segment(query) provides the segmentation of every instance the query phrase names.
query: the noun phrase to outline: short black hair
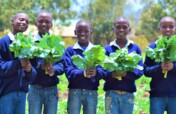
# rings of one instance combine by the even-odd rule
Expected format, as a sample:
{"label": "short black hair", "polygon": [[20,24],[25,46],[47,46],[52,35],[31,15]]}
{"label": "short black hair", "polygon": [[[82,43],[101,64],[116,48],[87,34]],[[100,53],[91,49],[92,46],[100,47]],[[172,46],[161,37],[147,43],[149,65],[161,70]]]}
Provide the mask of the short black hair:
{"label": "short black hair", "polygon": [[47,10],[42,10],[37,14],[37,18],[42,14],[46,14],[50,16],[52,20],[53,18],[52,14],[46,11]]}
{"label": "short black hair", "polygon": [[26,15],[29,16],[25,13],[21,12],[19,13],[15,13],[17,14],[13,15],[12,19],[15,20],[18,16],[22,15]]}
{"label": "short black hair", "polygon": [[173,20],[175,26],[176,26],[176,22],[174,18],[169,16],[164,16],[166,17],[162,17],[159,22],[159,27],[161,23],[164,19],[169,19]]}
{"label": "short black hair", "polygon": [[75,27],[76,29],[79,24],[84,22],[84,23],[88,24],[91,29],[91,25],[89,21],[85,20],[80,20],[76,23],[76,27]]}
{"label": "short black hair", "polygon": [[128,22],[128,26],[129,24],[130,26],[129,21],[126,17],[122,16],[120,16],[116,18],[114,22],[114,27],[117,21],[122,19]]}

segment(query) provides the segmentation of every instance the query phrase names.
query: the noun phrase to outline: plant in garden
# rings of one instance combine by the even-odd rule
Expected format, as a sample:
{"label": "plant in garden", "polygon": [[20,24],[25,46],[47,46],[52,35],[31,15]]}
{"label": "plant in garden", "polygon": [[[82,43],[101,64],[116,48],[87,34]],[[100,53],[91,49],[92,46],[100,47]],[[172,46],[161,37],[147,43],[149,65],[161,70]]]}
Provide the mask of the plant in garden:
{"label": "plant in garden", "polygon": [[72,60],[74,65],[78,67],[79,69],[83,69],[94,68],[99,65],[101,65],[105,57],[105,49],[99,45],[97,45],[91,48],[91,49],[84,52],[83,51],[84,57],[84,58],[79,55],[76,55],[72,56]]}
{"label": "plant in garden", "polygon": [[26,36],[25,36],[21,33],[17,33],[17,35],[15,35],[15,39],[14,40],[10,45],[10,51],[13,52],[14,52],[14,56],[16,57],[23,58],[32,58],[36,55],[34,54],[37,50],[37,47],[35,45],[35,41],[34,41],[32,36],[30,34]]}
{"label": "plant in garden", "polygon": [[[161,37],[157,42],[156,40],[156,48],[153,49],[149,47],[146,48],[146,55],[152,59],[154,59],[156,63],[157,62],[163,62],[161,63],[170,62],[168,61],[172,62],[176,61],[176,44],[175,46],[176,42],[176,35],[175,35],[170,38],[165,37]],[[163,71],[164,75],[164,78],[168,77],[167,76],[168,71],[167,73],[167,71]]]}
{"label": "plant in garden", "polygon": [[[139,61],[143,58],[139,55],[135,53],[137,52],[133,52],[128,54],[128,50],[127,48],[124,48],[120,49],[115,51],[117,52],[113,53],[112,53],[108,56],[106,56],[104,61],[102,65],[102,67],[106,70],[111,71],[115,71],[119,73],[119,74],[123,74],[121,73],[129,71],[133,72],[135,68],[137,68]],[[121,77],[116,78],[119,80],[121,80]]]}

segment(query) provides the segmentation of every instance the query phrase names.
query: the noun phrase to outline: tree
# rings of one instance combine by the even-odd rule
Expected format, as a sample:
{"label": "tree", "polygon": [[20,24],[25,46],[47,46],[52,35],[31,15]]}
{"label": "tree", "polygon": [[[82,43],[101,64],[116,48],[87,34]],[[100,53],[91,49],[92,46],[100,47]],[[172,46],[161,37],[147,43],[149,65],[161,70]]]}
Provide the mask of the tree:
{"label": "tree", "polygon": [[16,13],[20,12],[24,12],[28,14],[30,18],[31,24],[34,24],[35,22],[36,16],[38,12],[42,10],[46,10],[51,13],[53,14],[53,18],[55,19],[59,19],[63,22],[65,22],[66,19],[71,18],[74,16],[76,12],[75,11],[70,9],[70,8],[72,4],[71,0],[52,0],[48,1],[46,0],[16,0],[14,3],[14,0],[1,0],[0,3],[1,4],[0,11],[0,26],[1,24],[0,29],[1,31],[7,28],[10,28],[10,22],[12,18],[11,17]]}
{"label": "tree", "polygon": [[[125,16],[125,11],[130,5],[131,4],[127,5],[125,4],[127,3],[121,0],[90,0],[87,6],[88,7],[86,11],[82,12],[82,17],[90,21],[93,29],[93,36],[91,40],[96,44],[100,44],[104,45],[108,43],[114,39],[113,33],[112,30],[113,24],[116,17],[120,16],[124,16],[130,19],[129,15]],[[132,11],[131,13],[133,13]]]}
{"label": "tree", "polygon": [[142,35],[144,35],[146,37],[149,42],[152,42],[158,39],[159,35],[158,30],[158,25],[161,18],[165,16],[172,16],[174,18],[176,17],[176,13],[175,15],[176,9],[176,1],[172,0],[164,0],[162,1],[158,1],[158,3],[157,4],[152,2],[153,1],[149,1],[149,2],[145,4],[143,11],[140,18],[140,28],[138,28],[137,34]]}

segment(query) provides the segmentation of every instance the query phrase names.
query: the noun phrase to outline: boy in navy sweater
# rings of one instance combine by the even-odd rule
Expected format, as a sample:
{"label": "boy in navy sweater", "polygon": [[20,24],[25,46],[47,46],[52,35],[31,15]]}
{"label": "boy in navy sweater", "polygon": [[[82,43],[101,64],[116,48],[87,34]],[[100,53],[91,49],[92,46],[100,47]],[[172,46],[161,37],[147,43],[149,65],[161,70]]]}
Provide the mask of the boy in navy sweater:
{"label": "boy in navy sweater", "polygon": [[[43,60],[45,59],[39,58],[35,58],[33,62],[32,62],[37,71],[37,76],[35,80],[31,85],[29,91],[28,97],[29,107],[29,114],[41,114],[43,109],[43,114],[57,114],[58,95],[58,90],[57,85],[59,82],[59,78],[56,76],[61,75],[64,73],[64,65],[60,62],[53,63],[48,63]],[[41,11],[38,15],[36,21],[36,25],[38,29],[38,32],[36,36],[35,35],[35,40],[37,41],[41,40],[43,34],[44,36],[46,33],[50,34],[49,31],[52,26],[52,15],[49,13],[45,11]],[[44,73],[47,72],[48,74]]]}
{"label": "boy in navy sweater", "polygon": [[69,93],[67,105],[69,107],[67,108],[68,114],[80,114],[81,105],[83,105],[83,113],[86,114],[96,114],[97,102],[97,91],[99,84],[99,80],[101,79],[102,73],[102,69],[98,67],[94,69],[95,68],[90,68],[85,70],[81,70],[79,69],[74,65],[73,65],[71,57],[74,55],[79,55],[83,57],[83,52],[92,48],[94,46],[93,45],[89,40],[90,37],[92,32],[91,26],[89,22],[84,20],[81,20],[77,22],[75,30],[75,35],[77,35],[77,41],[74,46],[69,46],[66,50],[64,55],[65,65],[65,73],[69,82],[68,89],[69,87]]}
{"label": "boy in navy sweater", "polygon": [[[146,56],[145,62],[144,65],[144,72],[145,76],[153,78],[152,79],[150,83],[151,90],[150,93],[150,114],[164,114],[164,111],[167,111],[167,114],[175,114],[176,112],[176,62],[157,63],[153,60]],[[159,31],[161,32],[162,36],[166,36],[169,38],[175,34],[176,23],[174,19],[171,17],[164,17],[160,20],[159,27]],[[149,45],[150,48],[156,48],[156,43],[154,42]],[[167,78],[164,78],[164,73],[162,72],[163,70],[168,71]]]}
{"label": "boy in navy sweater", "polygon": [[[103,79],[105,79],[104,90],[106,91],[105,102],[105,106],[106,114],[132,114],[133,110],[134,102],[134,96],[133,92],[135,92],[136,91],[135,80],[139,78],[139,77],[143,75],[143,68],[142,59],[138,64],[138,68],[135,68],[134,72],[125,72],[125,70],[122,74],[118,74],[120,73],[114,71],[112,72],[107,72],[107,76]],[[118,17],[115,21],[114,23],[113,32],[115,33],[116,37],[116,39],[108,45],[105,47],[107,56],[108,55],[110,55],[110,53],[116,52],[116,50],[127,47],[129,53],[134,52],[134,50],[137,54],[141,55],[141,51],[139,47],[132,41],[128,39],[127,39],[126,35],[127,36],[131,29],[129,23],[129,22],[126,18],[122,17]],[[120,76],[121,76],[122,80],[118,80],[117,77]]]}
{"label": "boy in navy sweater", "polygon": [[10,52],[9,47],[9,46],[13,41],[15,37],[13,36],[15,35],[19,32],[23,32],[27,30],[29,21],[29,18],[27,14],[23,13],[18,13],[16,14],[15,14],[11,22],[13,29],[12,34],[11,32],[7,35],[0,39],[0,114],[25,114],[26,94],[28,91],[28,86],[30,81],[31,83],[34,79],[36,74],[36,72],[34,68],[33,69],[29,60],[25,58],[23,59],[16,58],[14,57],[14,53]]}

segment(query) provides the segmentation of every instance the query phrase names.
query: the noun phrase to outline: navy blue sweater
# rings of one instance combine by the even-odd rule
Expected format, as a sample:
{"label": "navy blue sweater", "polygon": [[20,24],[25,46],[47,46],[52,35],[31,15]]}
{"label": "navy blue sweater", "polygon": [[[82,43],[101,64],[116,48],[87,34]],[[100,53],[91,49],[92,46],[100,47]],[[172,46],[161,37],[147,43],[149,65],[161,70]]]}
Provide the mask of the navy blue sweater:
{"label": "navy blue sweater", "polygon": [[36,78],[32,84],[33,85],[39,85],[43,87],[47,87],[56,86],[59,82],[59,78],[56,76],[61,75],[64,73],[64,69],[63,60],[62,60],[58,62],[53,63],[54,73],[54,74],[55,75],[51,76],[45,73],[45,70],[41,69],[41,65],[43,61],[44,63],[44,59],[40,58],[36,58],[31,61],[32,63],[32,64],[36,70],[37,71],[37,75]]}
{"label": "navy blue sweater", "polygon": [[[110,90],[119,90],[129,92],[131,93],[136,91],[135,80],[142,76],[143,74],[143,65],[142,60],[137,64],[141,67],[140,69],[136,68],[135,67],[134,72],[127,72],[127,75],[126,76],[121,79],[123,80],[118,80],[112,77],[112,72],[107,72],[107,76],[105,77],[104,78],[105,81],[104,88],[105,91]],[[135,51],[137,54],[141,55],[141,51],[138,45],[137,45],[133,43],[129,43],[127,47],[128,47],[128,52],[130,53]],[[105,45],[106,53],[109,57],[110,53],[117,52],[115,51],[119,49],[119,47],[118,46],[112,45],[107,45],[106,47]]]}
{"label": "navy blue sweater", "polygon": [[9,49],[9,45],[10,45],[12,41],[10,39],[8,35],[7,35],[0,39],[0,97],[7,94],[11,92],[17,91],[21,91],[28,92],[28,87],[29,83],[30,83],[35,79],[36,75],[36,71],[32,66],[32,68],[31,72],[26,72],[22,69],[21,64],[19,59],[14,57],[14,55]]}
{"label": "navy blue sweater", "polygon": [[97,90],[99,85],[99,81],[101,78],[102,80],[103,74],[104,76],[103,71],[101,67],[98,67],[96,68],[97,72],[96,76],[91,78],[85,78],[83,74],[84,70],[82,70],[78,69],[75,65],[73,65],[71,57],[74,55],[79,55],[83,57],[84,57],[83,52],[85,52],[81,49],[76,49],[72,47],[74,46],[71,46],[67,48],[64,55],[65,65],[65,73],[67,78],[69,82],[68,88],[73,89],[82,89]]}
{"label": "navy blue sweater", "polygon": [[[162,72],[161,63],[157,63],[153,60],[146,56],[144,64],[144,72],[145,76],[153,78],[152,79],[150,83],[150,87],[151,89],[150,93],[150,97],[166,97],[164,96],[171,97],[176,97],[176,62],[173,62],[174,66],[173,70],[169,71],[167,75],[167,78],[164,78],[164,74]],[[149,45],[149,48],[150,46],[153,50],[156,46],[156,44],[154,42]]]}

